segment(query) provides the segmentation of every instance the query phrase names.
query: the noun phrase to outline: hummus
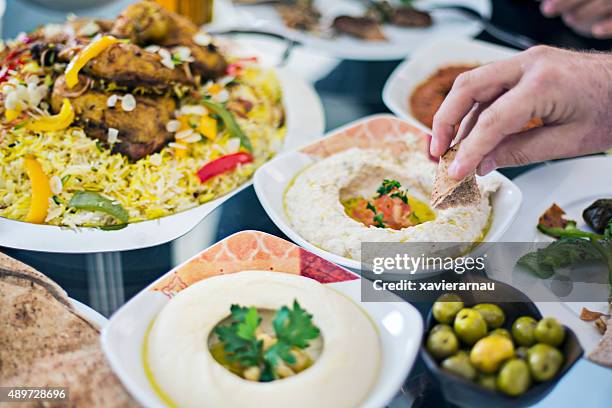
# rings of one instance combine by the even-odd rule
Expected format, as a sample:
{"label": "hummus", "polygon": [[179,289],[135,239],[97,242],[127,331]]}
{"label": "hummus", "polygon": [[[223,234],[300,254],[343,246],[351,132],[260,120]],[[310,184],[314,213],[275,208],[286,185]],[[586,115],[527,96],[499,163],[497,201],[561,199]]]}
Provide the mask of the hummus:
{"label": "hummus", "polygon": [[435,219],[401,229],[381,228],[366,225],[348,216],[342,202],[351,197],[372,197],[383,179],[397,180],[408,193],[422,202],[429,202],[433,186],[436,164],[423,154],[413,151],[398,155],[384,150],[352,148],[316,162],[298,174],[285,193],[285,210],[290,222],[297,233],[315,246],[344,257],[360,260],[361,242],[439,242],[472,243],[481,240],[492,212],[488,197],[501,185],[499,181],[489,177],[478,180],[482,198],[475,206],[458,207],[434,211]]}
{"label": "hummus", "polygon": [[[378,376],[381,360],[381,345],[375,326],[357,304],[338,292],[313,280],[299,276],[275,272],[248,271],[210,278],[195,284],[182,291],[167,304],[157,317],[146,340],[148,348],[148,365],[156,384],[173,404],[183,407],[268,407],[332,407],[337,408],[358,406],[370,392]],[[271,310],[292,304],[296,299],[313,317],[313,322],[320,330],[323,345],[321,353],[311,366],[293,376],[266,383],[246,380],[232,373],[213,358],[208,346],[209,336],[216,326],[228,317],[231,304],[238,304]]]}

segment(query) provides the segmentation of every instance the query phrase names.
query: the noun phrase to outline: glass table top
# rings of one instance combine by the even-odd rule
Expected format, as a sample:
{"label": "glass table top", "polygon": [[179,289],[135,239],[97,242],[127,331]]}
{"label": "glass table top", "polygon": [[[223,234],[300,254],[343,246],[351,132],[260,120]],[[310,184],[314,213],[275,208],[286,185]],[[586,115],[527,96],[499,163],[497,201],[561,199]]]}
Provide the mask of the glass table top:
{"label": "glass table top", "polygon": [[[216,209],[188,234],[172,242],[151,248],[123,252],[77,255],[44,253],[0,248],[4,252],[34,267],[54,280],[66,290],[71,297],[88,305],[108,317],[124,303],[154,280],[178,264],[219,240],[238,231],[250,229],[264,231],[287,239],[266,214],[259,202],[252,187],[248,187]],[[382,102],[381,93],[384,83],[399,61],[374,62],[342,61],[324,57],[325,66],[315,70],[310,79],[323,102],[327,131],[367,115],[388,111]],[[612,49],[612,41],[589,40],[575,35],[558,20],[543,19],[537,8],[538,3],[530,0],[493,0],[493,21],[543,43],[574,48],[592,48],[607,50]],[[28,31],[45,22],[64,20],[66,12],[50,11],[27,1],[9,1],[3,21],[3,38],[15,37],[20,31]],[[390,406],[396,407],[413,406],[446,406],[441,396],[431,384],[419,359],[413,369],[398,397]],[[80,15],[113,16],[129,1],[116,1],[102,7],[76,11]],[[530,168],[503,169],[504,174],[512,178]],[[476,38],[488,41],[497,42],[484,33]],[[429,304],[414,305],[425,314]]]}

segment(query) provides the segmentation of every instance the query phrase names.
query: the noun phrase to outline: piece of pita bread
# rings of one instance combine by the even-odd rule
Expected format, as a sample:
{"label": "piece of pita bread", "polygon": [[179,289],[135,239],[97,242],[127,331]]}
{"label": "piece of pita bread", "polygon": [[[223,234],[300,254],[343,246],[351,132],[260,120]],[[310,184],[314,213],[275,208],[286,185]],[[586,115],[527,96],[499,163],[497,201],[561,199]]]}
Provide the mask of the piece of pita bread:
{"label": "piece of pita bread", "polygon": [[608,319],[607,327],[605,332],[597,347],[593,350],[589,356],[590,360],[598,364],[609,367],[612,367],[612,319]]}
{"label": "piece of pita bread", "polygon": [[31,267],[0,253],[0,386],[55,387],[68,387],[70,401],[56,401],[56,406],[119,407],[137,406],[112,372],[101,351],[98,327],[77,313],[72,306],[66,293],[54,282]]}
{"label": "piece of pita bread", "polygon": [[475,171],[459,181],[452,179],[448,174],[448,168],[454,159],[458,150],[460,143],[453,145],[440,159],[435,176],[431,199],[431,203],[434,208],[443,209],[466,206],[473,206],[480,202],[481,196],[475,176]]}

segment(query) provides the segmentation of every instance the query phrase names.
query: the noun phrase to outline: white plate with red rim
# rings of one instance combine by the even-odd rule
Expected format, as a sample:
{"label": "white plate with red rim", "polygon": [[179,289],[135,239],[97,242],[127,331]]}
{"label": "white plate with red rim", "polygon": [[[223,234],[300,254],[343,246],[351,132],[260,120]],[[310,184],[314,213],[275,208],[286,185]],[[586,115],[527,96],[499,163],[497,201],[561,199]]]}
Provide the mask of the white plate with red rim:
{"label": "white plate with red rim", "polygon": [[431,133],[431,129],[416,119],[411,112],[409,104],[409,99],[416,87],[426,80],[439,69],[451,65],[481,65],[499,60],[506,59],[518,53],[517,50],[472,39],[451,37],[445,37],[428,41],[421,46],[412,54],[410,58],[401,63],[393,72],[387,80],[383,89],[383,100],[386,106],[396,115],[409,121],[417,127],[427,133]]}
{"label": "white plate with red rim", "polygon": [[[216,199],[188,210],[157,219],[130,224],[121,230],[113,231],[106,231],[95,228],[83,228],[71,229],[57,226],[33,224],[0,217],[0,246],[18,249],[58,253],[86,253],[133,250],[162,244],[177,239],[191,230],[216,208],[234,195],[252,184],[252,181],[248,181],[229,193]],[[285,107],[287,131],[285,138],[284,149],[291,149],[317,139],[324,133],[325,121],[321,102],[312,85],[308,83],[291,71],[281,68],[276,70],[283,90],[283,102]],[[237,47],[259,57],[264,62],[273,59],[248,47],[248,43],[238,42]],[[242,51],[241,56],[247,55]]]}
{"label": "white plate with red rim", "polygon": [[[255,190],[264,209],[279,229],[295,242],[312,252],[330,261],[357,271],[362,269],[360,261],[329,252],[312,244],[295,231],[284,209],[284,195],[291,182],[299,172],[314,162],[330,155],[353,147],[372,148],[384,144],[391,147],[401,141],[406,133],[421,135],[423,139],[422,148],[425,152],[428,148],[428,135],[408,122],[389,114],[380,114],[367,117],[348,124],[338,129],[330,131],[325,137],[302,148],[281,154],[258,169],[254,177]],[[488,242],[498,241],[502,234],[508,229],[519,210],[522,200],[521,190],[508,179],[496,171],[484,177],[499,179],[501,183],[500,188],[491,196],[492,214],[491,226],[483,241]]]}
{"label": "white plate with red rim", "polygon": [[165,406],[151,385],[146,375],[143,363],[143,345],[147,329],[162,309],[176,293],[192,284],[216,275],[253,270],[262,270],[299,275],[314,279],[337,290],[357,303],[372,320],[378,330],[381,342],[382,364],[377,382],[362,406],[378,408],[387,404],[399,390],[415,361],[420,345],[423,328],[422,316],[413,306],[397,298],[397,302],[361,302],[361,283],[359,276],[327,261],[286,240],[258,231],[243,231],[226,238],[173,269],[134,297],[116,312],[103,330],[101,337],[102,347],[112,368],[134,398],[143,405],[151,408]]}
{"label": "white plate with red rim", "polygon": [[[481,24],[455,11],[441,10],[433,12],[433,25],[426,28],[405,28],[386,24],[381,28],[388,41],[366,41],[343,34],[333,37],[300,31],[286,27],[273,5],[267,4],[258,5],[234,5],[241,19],[249,28],[273,32],[302,43],[307,47],[337,58],[368,61],[397,60],[404,58],[412,53],[426,40],[442,36],[449,36],[457,38],[467,38],[477,35],[482,29]],[[330,24],[336,16],[342,15],[363,16],[367,2],[350,0],[326,0],[314,2],[322,14],[324,23]],[[486,18],[491,16],[492,9],[490,0],[418,0],[413,3],[415,7],[425,10],[434,5],[461,5],[472,8]]]}

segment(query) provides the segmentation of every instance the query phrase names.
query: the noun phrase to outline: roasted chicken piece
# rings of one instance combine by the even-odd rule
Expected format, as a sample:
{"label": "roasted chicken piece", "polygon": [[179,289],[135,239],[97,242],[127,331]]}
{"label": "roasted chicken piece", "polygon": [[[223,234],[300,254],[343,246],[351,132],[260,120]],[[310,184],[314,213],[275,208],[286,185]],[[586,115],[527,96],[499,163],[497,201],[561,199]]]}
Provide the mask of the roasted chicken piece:
{"label": "roasted chicken piece", "polygon": [[167,88],[177,83],[189,85],[193,84],[193,80],[184,70],[177,66],[173,69],[169,68],[162,64],[159,54],[148,52],[133,44],[118,43],[110,46],[95,58],[88,62],[84,68],[83,72],[94,77],[102,78],[110,82],[114,82],[121,86],[135,87],[139,86],[161,88]]}
{"label": "roasted chicken piece", "polygon": [[206,78],[216,77],[222,75],[228,64],[213,44],[197,44],[194,38],[198,32],[198,27],[185,17],[169,11],[152,1],[142,1],[130,5],[120,14],[111,30],[111,34],[119,38],[128,38],[134,43],[140,45],[156,44],[167,47],[180,46],[185,46],[189,48],[194,59],[191,65],[195,73],[200,74]]}
{"label": "roasted chicken piece", "polygon": [[283,20],[286,26],[293,29],[307,31],[315,31],[320,28],[319,24],[321,19],[321,13],[311,4],[279,4],[275,6],[277,11]]}
{"label": "roasted chicken piece", "polygon": [[116,19],[110,33],[115,36],[121,38],[126,38],[134,43],[141,44],[158,44],[166,38],[171,30],[171,20],[168,16],[169,13],[156,3],[152,1],[144,1],[128,5]]}
{"label": "roasted chicken piece", "polygon": [[[107,107],[107,101],[112,94],[90,89],[67,89],[64,76],[60,76],[55,82],[51,97],[51,107],[54,112],[58,112],[64,98],[69,98],[76,115],[76,123],[83,127],[88,136],[100,140],[109,145],[109,129],[116,129],[118,141],[112,145],[113,151],[121,153],[133,160],[137,160],[158,151],[172,139],[173,135],[166,130],[166,123],[171,119],[176,106],[175,100],[169,96],[135,96],[136,104],[132,111],[124,111],[118,102],[115,107]],[[83,85],[87,82],[86,78],[82,77],[79,83]]]}
{"label": "roasted chicken piece", "polygon": [[343,15],[336,17],[333,22],[333,27],[339,32],[343,33],[362,39],[370,41],[383,41],[387,39],[381,30],[379,23],[375,19],[368,17],[356,17]]}
{"label": "roasted chicken piece", "polygon": [[432,16],[427,12],[416,9],[410,6],[394,6],[388,1],[370,1],[365,16],[375,19],[378,23],[388,23],[402,27],[419,28],[428,27],[432,25]]}
{"label": "roasted chicken piece", "polygon": [[403,27],[422,28],[431,26],[433,22],[431,15],[426,12],[418,10],[412,7],[407,7],[405,6],[396,8],[390,17],[390,22],[395,25]]}

